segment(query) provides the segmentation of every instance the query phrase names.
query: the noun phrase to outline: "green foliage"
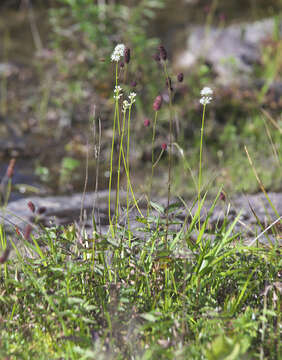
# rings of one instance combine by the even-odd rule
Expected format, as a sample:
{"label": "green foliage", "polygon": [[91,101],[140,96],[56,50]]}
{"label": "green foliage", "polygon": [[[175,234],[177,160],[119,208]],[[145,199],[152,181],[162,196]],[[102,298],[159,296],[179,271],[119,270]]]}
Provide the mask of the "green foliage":
{"label": "green foliage", "polygon": [[61,185],[68,183],[69,183],[70,180],[73,175],[74,177],[75,170],[77,170],[80,164],[80,161],[76,159],[68,157],[66,157],[62,159],[60,174],[60,181]]}
{"label": "green foliage", "polygon": [[37,167],[36,165],[35,171],[35,175],[39,176],[40,180],[43,182],[48,182],[50,177],[50,172],[48,168],[43,166],[38,165]]}
{"label": "green foliage", "polygon": [[[116,239],[96,233],[92,237],[78,241],[75,226],[46,229],[32,239],[35,244],[41,243],[42,249],[24,241],[29,258],[24,257],[15,246],[16,257],[7,261],[0,276],[1,356],[51,358],[58,357],[76,359],[84,358],[141,359],[182,359],[186,358],[201,359],[253,359],[262,351],[273,359],[277,353],[279,301],[280,293],[275,285],[268,286],[266,291],[265,278],[268,284],[276,284],[279,265],[279,256],[276,248],[255,248],[242,246],[239,235],[233,232],[234,223],[229,225],[225,221],[222,227],[215,230],[213,236],[204,230],[199,233],[195,241],[190,240],[197,227],[198,215],[194,215],[188,228],[183,224],[178,231],[171,231],[166,249],[164,225],[166,221],[162,209],[157,206],[157,211],[150,216],[150,226],[140,223],[139,233],[144,236],[128,236],[128,230],[118,226]],[[179,221],[174,217],[180,209],[174,204],[171,208],[171,223],[175,224]],[[209,216],[213,211],[213,206],[202,228],[206,229]],[[265,338],[260,333],[263,322]]]}
{"label": "green foliage", "polygon": [[103,91],[109,91],[105,82],[109,84],[113,74],[109,73],[110,65],[110,56],[116,43],[124,43],[132,49],[132,57],[134,57],[128,77],[129,83],[136,80],[139,84],[147,83],[147,98],[156,94],[158,84],[155,63],[151,60],[159,41],[154,38],[149,38],[147,30],[149,22],[155,15],[156,11],[164,6],[164,0],[144,0],[128,5],[111,2],[107,4],[96,4],[91,0],[60,0],[63,7],[50,9],[50,21],[53,29],[52,46],[56,53],[57,62],[61,75],[64,74],[64,87],[68,88],[68,83],[88,81],[94,82],[95,87]]}

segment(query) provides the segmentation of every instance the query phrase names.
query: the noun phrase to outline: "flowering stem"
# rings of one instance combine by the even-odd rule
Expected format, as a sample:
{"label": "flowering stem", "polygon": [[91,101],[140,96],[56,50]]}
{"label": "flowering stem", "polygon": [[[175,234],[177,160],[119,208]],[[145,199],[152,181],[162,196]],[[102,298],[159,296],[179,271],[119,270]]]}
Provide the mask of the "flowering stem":
{"label": "flowering stem", "polygon": [[[198,206],[200,206],[201,196],[202,170],[202,156],[203,140],[204,126],[205,114],[206,104],[203,105],[202,122],[201,130],[200,147],[199,164],[199,168],[198,187]],[[199,231],[200,229],[200,218],[201,216],[199,211]]]}
{"label": "flowering stem", "polygon": [[144,218],[144,217],[139,207],[134,194],[131,183],[129,176],[129,173],[127,169],[126,161],[123,148],[122,149],[122,154],[124,166],[126,172],[127,180],[128,180],[129,186],[133,200],[135,206],[141,217]]}
{"label": "flowering stem", "polygon": [[157,165],[161,158],[165,150],[163,149],[162,149],[157,159],[153,165],[152,168],[154,169]]}
{"label": "flowering stem", "polygon": [[122,127],[119,152],[118,162],[117,181],[116,203],[115,216],[115,228],[117,225],[119,214],[119,195],[120,177],[121,160],[123,144],[123,140],[125,129],[125,125],[126,111],[124,111],[124,113],[122,123]]}
{"label": "flowering stem", "polygon": [[167,247],[168,228],[169,224],[169,210],[171,191],[171,187],[172,177],[171,173],[172,165],[172,123],[173,119],[172,108],[172,95],[169,78],[166,65],[166,62],[164,62],[164,70],[166,78],[168,88],[169,96],[169,108],[170,112],[169,123],[169,159],[168,180],[168,185],[167,204],[167,208],[166,229],[166,234],[165,239],[166,245]]}
{"label": "flowering stem", "polygon": [[[119,102],[118,95],[115,99],[115,109],[113,125],[112,145],[111,146],[110,165],[109,185],[108,207],[109,221],[110,226],[112,233],[113,237],[114,236],[114,232],[112,224],[111,215],[111,186],[112,182],[113,166],[113,156],[115,139],[116,119],[119,112],[118,105],[118,100]],[[116,63],[116,67],[115,71],[116,77],[115,75],[116,81],[116,86],[117,88],[118,78],[118,63]]]}
{"label": "flowering stem", "polygon": [[127,171],[127,220],[128,228],[129,240],[129,244],[131,241],[130,230],[129,211],[129,191],[130,171],[129,160],[130,142],[130,129],[131,111],[131,105],[129,108],[128,118],[127,139],[127,151],[126,155]]}
{"label": "flowering stem", "polygon": [[155,140],[156,126],[158,111],[155,111],[155,115],[154,119],[152,137],[152,161],[151,176],[149,186],[148,199],[147,216],[147,217],[149,216],[150,206],[151,197],[152,181],[154,173],[154,146]]}

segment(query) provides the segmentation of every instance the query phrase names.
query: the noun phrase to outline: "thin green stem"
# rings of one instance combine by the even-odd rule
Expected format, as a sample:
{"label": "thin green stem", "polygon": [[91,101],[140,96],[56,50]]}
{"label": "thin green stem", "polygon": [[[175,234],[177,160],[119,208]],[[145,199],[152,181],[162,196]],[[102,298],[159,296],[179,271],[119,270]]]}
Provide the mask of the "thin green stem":
{"label": "thin green stem", "polygon": [[115,218],[115,228],[117,225],[119,214],[119,197],[120,179],[120,175],[121,161],[123,144],[123,140],[125,129],[126,111],[124,111],[124,113],[122,123],[122,127],[120,143],[119,154],[118,161],[117,180],[117,186],[116,199]]}
{"label": "thin green stem", "polygon": [[166,77],[168,90],[169,94],[169,110],[170,114],[169,121],[169,159],[168,180],[168,185],[167,204],[167,208],[166,229],[166,234],[165,238],[166,246],[167,247],[168,228],[169,226],[169,209],[171,192],[172,172],[172,124],[173,120],[172,99],[172,92],[170,86],[169,78],[166,65],[166,62],[164,62],[164,72]]}
{"label": "thin green stem", "polygon": [[123,148],[122,149],[122,154],[123,158],[124,166],[126,172],[127,180],[129,181],[129,185],[130,189],[133,199],[134,204],[139,213],[142,218],[144,217],[139,207],[134,194],[131,183],[129,176],[129,175],[126,164],[126,160]]}
{"label": "thin green stem", "polygon": [[163,154],[164,150],[162,149],[160,154],[159,155],[157,159],[153,165],[153,168],[155,168],[160,160]]}
{"label": "thin green stem", "polygon": [[127,131],[127,148],[126,159],[128,175],[127,178],[127,221],[128,229],[129,241],[129,245],[131,242],[130,230],[129,211],[129,186],[130,168],[129,160],[130,142],[130,129],[131,111],[131,107],[130,105],[128,116],[128,121],[127,126],[128,124]]}
{"label": "thin green stem", "polygon": [[149,185],[148,198],[147,217],[149,216],[150,206],[151,197],[152,183],[153,178],[154,174],[154,146],[155,142],[156,126],[158,111],[156,111],[155,114],[153,126],[152,137],[152,158],[152,164],[150,181]]}
{"label": "thin green stem", "polygon": [[[116,96],[115,103],[115,109],[113,125],[112,145],[111,146],[110,165],[109,185],[108,207],[109,222],[112,233],[113,237],[114,236],[114,232],[112,224],[111,213],[111,187],[112,183],[113,167],[113,157],[115,140],[115,136],[116,122],[117,114],[119,114],[118,103],[119,99]],[[115,85],[117,88],[118,80],[118,63],[116,63],[116,67],[115,71],[116,77],[115,75],[116,81]]]}
{"label": "thin green stem", "polygon": [[[201,134],[200,141],[200,147],[199,164],[199,168],[198,187],[198,206],[200,206],[201,199],[201,195],[202,177],[202,156],[203,142],[204,124],[205,118],[205,114],[206,104],[204,104],[202,118]],[[199,211],[199,231],[200,229],[200,219],[201,215]]]}

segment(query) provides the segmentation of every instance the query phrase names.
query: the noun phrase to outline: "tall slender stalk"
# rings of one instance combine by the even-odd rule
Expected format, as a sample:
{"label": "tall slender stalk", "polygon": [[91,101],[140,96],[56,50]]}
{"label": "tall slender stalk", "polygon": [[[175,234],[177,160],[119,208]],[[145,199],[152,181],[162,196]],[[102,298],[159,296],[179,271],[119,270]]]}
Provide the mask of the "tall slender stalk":
{"label": "tall slender stalk", "polygon": [[200,209],[201,203],[201,197],[202,177],[202,161],[203,141],[204,127],[205,117],[206,105],[210,103],[212,100],[213,91],[212,89],[208,87],[204,87],[201,91],[201,97],[200,102],[203,106],[202,119],[201,131],[200,140],[200,145],[199,166],[198,187],[198,194],[199,220],[199,232],[201,228],[201,222],[200,224],[201,217],[201,213]]}
{"label": "tall slender stalk", "polygon": [[168,180],[168,184],[167,203],[167,207],[166,228],[166,233],[165,237],[166,247],[167,245],[168,230],[169,224],[169,209],[171,193],[172,172],[172,131],[173,119],[172,98],[172,92],[170,84],[170,81],[167,70],[166,62],[164,62],[164,71],[166,79],[168,89],[169,97],[169,114],[170,112],[169,121],[169,159]]}
{"label": "tall slender stalk", "polygon": [[131,106],[130,106],[128,114],[127,131],[127,151],[126,155],[127,173],[128,171],[127,178],[127,219],[128,231],[129,239],[129,243],[131,243],[130,229],[129,212],[129,200],[130,180],[130,167],[129,160],[130,142],[130,129],[131,111]]}
{"label": "tall slender stalk", "polygon": [[[198,187],[198,206],[200,206],[201,199],[201,195],[202,177],[202,157],[203,139],[204,128],[205,114],[206,104],[203,105],[202,121],[201,130],[200,143],[200,147],[199,164],[199,168]],[[201,215],[199,211],[199,213],[199,231],[200,229],[200,221]]]}
{"label": "tall slender stalk", "polygon": [[[114,230],[112,225],[111,212],[111,187],[112,183],[113,165],[113,158],[115,139],[116,119],[119,112],[118,102],[119,100],[117,95],[115,98],[115,110],[113,124],[113,128],[112,143],[111,147],[110,164],[109,186],[108,206],[108,211],[110,228],[111,228],[112,234],[114,237]],[[116,63],[115,72],[115,76],[116,80],[115,84],[117,89],[118,79],[118,63]]]}
{"label": "tall slender stalk", "polygon": [[149,216],[150,208],[151,195],[152,185],[152,181],[154,174],[154,146],[155,142],[156,126],[158,111],[155,111],[155,115],[154,120],[152,134],[152,148],[151,153],[152,151],[152,155],[151,162],[152,160],[151,174],[149,186],[148,195],[148,202],[147,213],[147,217]]}
{"label": "tall slender stalk", "polygon": [[123,115],[122,126],[120,144],[118,161],[117,180],[117,186],[116,199],[115,218],[115,227],[116,229],[117,225],[119,214],[119,197],[120,179],[121,160],[122,155],[123,141],[125,130],[126,111],[124,111]]}

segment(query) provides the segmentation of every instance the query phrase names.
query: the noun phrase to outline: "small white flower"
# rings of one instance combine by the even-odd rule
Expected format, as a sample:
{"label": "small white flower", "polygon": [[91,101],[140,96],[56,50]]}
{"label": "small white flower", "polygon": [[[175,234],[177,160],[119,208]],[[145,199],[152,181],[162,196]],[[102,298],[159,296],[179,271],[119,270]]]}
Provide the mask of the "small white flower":
{"label": "small white flower", "polygon": [[121,86],[117,85],[119,86],[115,86],[114,92],[116,93],[117,92],[123,91],[122,90]]}
{"label": "small white flower", "polygon": [[133,92],[131,92],[128,97],[128,100],[124,100],[123,103],[123,105],[122,112],[126,113],[127,109],[131,108],[131,107],[134,103],[136,100],[136,98],[137,94]]}
{"label": "small white flower", "polygon": [[204,98],[203,96],[200,100],[200,102],[202,105],[206,105],[210,103],[212,99],[212,97],[206,96]]}
{"label": "small white flower", "polygon": [[134,103],[136,99],[135,100],[136,96],[136,93],[132,92],[131,92],[129,96],[129,99],[132,105]]}
{"label": "small white flower", "polygon": [[121,59],[120,58],[124,56],[125,46],[124,44],[117,44],[111,56],[111,61],[117,62]]}
{"label": "small white flower", "polygon": [[125,100],[123,101],[123,105],[122,112],[124,112],[124,114],[131,105],[127,100]]}
{"label": "small white flower", "polygon": [[204,87],[201,91],[201,95],[204,96],[212,95],[213,94],[213,90],[212,89],[208,87]]}
{"label": "small white flower", "polygon": [[114,99],[118,99],[116,100],[120,99],[120,98],[122,95],[122,90],[121,86],[115,86],[114,93]]}
{"label": "small white flower", "polygon": [[208,87],[204,87],[201,91],[201,96],[202,96],[200,100],[200,102],[202,105],[206,105],[210,103],[212,101],[212,97],[211,95],[213,94],[213,90],[212,89]]}

